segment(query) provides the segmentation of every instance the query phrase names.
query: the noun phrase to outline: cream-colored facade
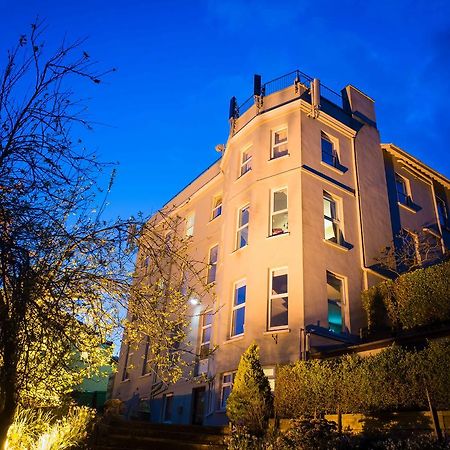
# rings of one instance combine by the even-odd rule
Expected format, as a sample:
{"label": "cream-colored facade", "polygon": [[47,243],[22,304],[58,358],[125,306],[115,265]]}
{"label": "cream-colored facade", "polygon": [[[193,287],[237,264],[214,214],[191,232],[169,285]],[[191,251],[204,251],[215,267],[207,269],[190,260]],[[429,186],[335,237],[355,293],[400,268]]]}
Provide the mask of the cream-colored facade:
{"label": "cream-colored facade", "polygon": [[325,96],[328,91],[322,87],[319,95],[319,84],[296,72],[276,81],[279,85],[267,83],[260,88],[255,78],[255,96],[239,114],[233,99],[230,111],[230,134],[221,158],[169,202],[181,217],[188,218],[193,230],[190,247],[193,257],[209,261],[211,249],[218,246],[213,298],[204,298],[200,305],[194,306],[191,339],[201,345],[203,312],[213,308],[210,347],[218,346],[207,361],[201,361],[198,371],[207,373],[210,382],[198,384],[184,381],[168,387],[155,399],[149,398],[154,377],[140,374],[139,362],[143,355],[135,355],[135,368],[122,380],[126,349],[122,350],[113,394],[127,400],[138,387],[141,398],[150,402],[151,420],[155,422],[222,424],[226,422],[224,406],[241,354],[253,341],[259,344],[262,364],[271,378],[276,378],[274,366],[303,358],[310,351],[357,341],[360,332],[366,325],[360,299],[361,291],[385,278],[376,266],[380,250],[389,244],[400,230],[429,232],[444,248],[450,244],[448,230],[449,181],[395,146],[380,143],[373,100],[349,85],[331,102]]}

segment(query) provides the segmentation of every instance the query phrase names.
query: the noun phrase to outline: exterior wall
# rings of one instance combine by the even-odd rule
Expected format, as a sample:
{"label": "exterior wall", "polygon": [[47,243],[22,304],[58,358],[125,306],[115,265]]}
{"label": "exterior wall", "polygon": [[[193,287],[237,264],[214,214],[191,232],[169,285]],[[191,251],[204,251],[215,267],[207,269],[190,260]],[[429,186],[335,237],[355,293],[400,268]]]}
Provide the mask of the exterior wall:
{"label": "exterior wall", "polygon": [[[360,291],[384,279],[376,270],[375,263],[381,249],[390,243],[398,227],[422,227],[436,219],[433,189],[436,182],[448,198],[448,180],[436,173],[432,177],[425,174],[428,169],[416,162],[411,187],[422,209],[414,214],[396,205],[394,171],[411,176],[408,157],[403,151],[401,164],[392,147],[380,145],[372,99],[351,87],[346,88],[343,108],[324,100],[321,112],[313,118],[307,88],[301,84],[297,91],[292,86],[265,97],[261,110],[254,105],[240,117],[231,120],[231,131],[223,157],[167,203],[168,207],[184,218],[195,212],[194,232],[190,246],[190,257],[207,263],[210,247],[219,244],[215,296],[202,297],[200,305],[192,306],[192,321],[189,339],[199,345],[199,315],[209,307],[214,309],[211,344],[218,349],[209,357],[208,376],[211,383],[195,383],[183,381],[167,388],[164,394],[173,393],[173,422],[190,424],[192,417],[192,389],[202,387],[214,391],[204,419],[204,424],[222,424],[226,422],[224,411],[220,411],[222,373],[236,371],[242,353],[253,341],[260,345],[261,364],[266,367],[297,360],[305,349],[301,344],[302,331],[309,325],[318,325],[328,330],[327,270],[344,280],[344,320],[346,332],[355,336],[366,324],[360,300]],[[268,304],[271,269],[288,268],[288,324],[284,329],[270,330],[268,324]],[[128,381],[121,381],[126,350],[122,347],[114,391],[114,395],[125,400],[130,398],[138,387],[141,399],[148,399],[154,379],[152,375],[140,376],[144,349],[143,344],[133,357],[137,363]],[[288,188],[288,233],[270,236],[271,191],[280,188]],[[343,231],[344,243],[338,244],[325,240],[323,195],[325,191],[339,203],[339,226]],[[234,283],[246,279],[245,330],[241,336],[231,336]],[[332,137],[337,147],[342,170],[322,162],[321,131]],[[236,237],[239,209],[248,204],[250,208],[248,245],[237,250]],[[288,129],[288,154],[275,159],[271,158],[272,132],[283,127]],[[162,421],[162,393],[150,405],[152,422]],[[211,221],[212,201],[217,194],[223,194],[222,214]],[[240,177],[242,153],[246,148],[252,154],[251,170]],[[309,342],[314,348],[336,343],[327,338],[314,336]]]}

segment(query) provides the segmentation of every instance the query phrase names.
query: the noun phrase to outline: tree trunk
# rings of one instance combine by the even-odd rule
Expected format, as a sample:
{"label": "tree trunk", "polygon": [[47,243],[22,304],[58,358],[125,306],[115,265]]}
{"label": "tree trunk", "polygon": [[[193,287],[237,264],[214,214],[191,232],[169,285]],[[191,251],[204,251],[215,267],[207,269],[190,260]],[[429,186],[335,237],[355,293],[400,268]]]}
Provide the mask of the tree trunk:
{"label": "tree trunk", "polygon": [[0,449],[4,449],[5,444],[7,436],[8,430],[13,421],[16,408],[15,396],[12,388],[6,392],[4,404],[2,409],[0,412]]}

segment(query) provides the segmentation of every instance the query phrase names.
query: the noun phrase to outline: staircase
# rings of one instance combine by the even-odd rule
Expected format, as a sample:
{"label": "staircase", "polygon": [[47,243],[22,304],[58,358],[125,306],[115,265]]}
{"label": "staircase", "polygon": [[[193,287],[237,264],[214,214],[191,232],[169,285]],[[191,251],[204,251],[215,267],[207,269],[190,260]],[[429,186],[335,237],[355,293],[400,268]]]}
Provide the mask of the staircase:
{"label": "staircase", "polygon": [[128,421],[115,419],[107,424],[101,423],[95,433],[88,448],[92,450],[209,450],[222,450],[226,449],[224,439],[228,431],[228,427],[208,427],[189,425],[178,425],[156,424],[146,422]]}

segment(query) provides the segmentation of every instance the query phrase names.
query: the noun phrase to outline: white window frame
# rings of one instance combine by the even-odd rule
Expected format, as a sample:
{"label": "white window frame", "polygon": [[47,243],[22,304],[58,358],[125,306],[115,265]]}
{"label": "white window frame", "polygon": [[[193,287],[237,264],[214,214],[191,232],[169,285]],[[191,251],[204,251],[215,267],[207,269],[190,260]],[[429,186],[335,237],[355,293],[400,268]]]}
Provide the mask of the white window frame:
{"label": "white window frame", "polygon": [[[236,250],[248,246],[249,231],[250,211],[250,205],[248,202],[247,204],[238,209],[237,220],[236,244]],[[240,239],[242,231],[246,228],[247,228],[247,242],[246,244],[241,246],[240,243]],[[248,209],[248,219],[247,223],[242,225],[241,223],[242,211],[246,209]]]}
{"label": "white window frame", "polygon": [[[210,284],[215,282],[216,281],[217,273],[218,253],[219,249],[219,246],[220,245],[216,244],[209,248],[208,266],[207,275],[207,284]],[[216,248],[217,248],[216,255],[216,259],[214,262],[212,259],[212,250]],[[214,278],[212,280],[212,274],[214,274]]]}
{"label": "white window frame", "polygon": [[[288,127],[289,126],[285,125],[276,129],[272,130],[271,135],[271,160],[280,158],[289,155],[289,148],[287,149],[287,153],[286,153],[282,155],[276,156],[276,149],[284,145],[288,145],[289,139],[288,131]],[[276,134],[281,132],[283,131],[286,130],[286,140],[276,144],[275,142],[275,138]]]}
{"label": "white window frame", "polygon": [[273,392],[275,391],[276,373],[276,366],[265,366],[261,369],[263,369],[264,374],[268,379],[271,390]]}
{"label": "white window frame", "polygon": [[[326,277],[329,274],[335,278],[341,281],[341,288],[342,286],[341,295],[341,316],[342,320],[341,333],[345,332],[346,326],[346,319],[347,315],[346,311],[347,299],[347,278],[334,272],[330,270],[326,270]],[[328,292],[327,294],[327,323],[328,321],[329,308],[328,305],[329,300],[328,297]],[[328,285],[328,281],[326,281],[326,286]]]}
{"label": "white window frame", "polygon": [[[269,288],[268,311],[268,331],[283,329],[287,329],[289,322],[289,275],[287,266],[272,268],[269,271]],[[288,308],[287,312],[288,318],[288,323],[282,325],[276,326],[271,326],[271,322],[272,318],[271,316],[272,306],[272,301],[281,298],[285,298],[286,296],[288,299]],[[272,289],[273,281],[273,277],[275,272],[279,272],[284,271],[287,276],[287,292],[279,294],[273,294]]]}
{"label": "white window frame", "polygon": [[[252,169],[252,155],[250,152],[252,148],[252,146],[250,145],[243,149],[240,154],[240,164],[239,177],[241,177],[247,173]],[[247,159],[244,160],[244,155],[248,155]]]}
{"label": "white window frame", "polygon": [[[199,350],[200,359],[207,359],[209,354],[204,355],[203,351],[203,347],[207,346],[207,353],[209,352],[211,343],[211,340],[204,340],[205,333],[208,329],[212,330],[213,311],[210,309],[203,312],[200,319],[200,345]],[[206,320],[206,319],[209,315],[211,317],[209,325]]]}
{"label": "white window frame", "polygon": [[193,212],[186,216],[186,225],[185,234],[187,237],[191,237],[194,235],[195,217],[195,212]]}
{"label": "white window frame", "polygon": [[[231,313],[231,326],[230,335],[232,338],[244,335],[245,331],[245,310],[247,299],[247,285],[246,278],[238,281],[233,284],[232,304]],[[244,310],[244,316],[243,331],[242,333],[234,334],[235,326],[235,312],[243,308]],[[236,305],[237,297],[237,292],[238,288],[242,287],[245,286],[245,299],[243,303]]]}
{"label": "white window frame", "polygon": [[[341,165],[341,158],[339,146],[339,141],[337,138],[322,130],[321,131],[321,161],[328,166],[338,169]],[[331,143],[332,147],[332,153],[333,163],[331,164],[324,160],[323,158],[322,139],[326,140]]]}
{"label": "white window frame", "polygon": [[[273,220],[274,216],[283,214],[288,213],[289,205],[289,200],[288,187],[284,186],[279,188],[274,189],[271,191],[270,208],[270,236],[285,234],[289,232],[289,228],[288,223],[286,230],[282,230],[281,233],[273,233]],[[274,211],[275,203],[275,193],[286,190],[287,206],[284,210]]]}
{"label": "white window frame", "polygon": [[[324,240],[328,242],[334,243],[338,245],[343,246],[345,242],[344,224],[343,215],[343,204],[342,199],[334,195],[327,191],[323,191],[322,202],[323,216],[324,236]],[[325,220],[331,222],[335,227],[336,238],[336,242],[331,239],[327,239],[325,232]],[[335,213],[336,217],[330,217],[325,214],[325,209],[324,204],[326,198],[329,201],[334,203]],[[331,206],[330,204],[330,209],[332,209]]]}
{"label": "white window frame", "polygon": [[[231,394],[236,374],[236,370],[232,372],[226,372],[222,374],[221,383],[220,408],[219,406],[220,411],[221,410],[225,410],[226,408],[226,400],[224,403],[224,391],[226,387],[231,387],[230,392]],[[224,380],[226,376],[230,376],[230,381],[225,382]],[[228,399],[229,395],[227,398]]]}
{"label": "white window frame", "polygon": [[[222,194],[218,194],[220,195],[216,195],[213,199],[211,217],[211,221],[215,219],[221,215],[222,214],[222,210],[223,198]],[[218,200],[220,200],[220,203],[217,203]]]}
{"label": "white window frame", "polygon": [[[410,206],[413,203],[411,189],[410,180],[406,177],[402,175],[397,172],[395,172],[395,184],[397,200],[398,204],[406,206]],[[405,201],[402,201],[399,196],[399,192],[397,188],[398,181],[401,181],[404,187],[405,192],[401,194],[405,196]]]}

